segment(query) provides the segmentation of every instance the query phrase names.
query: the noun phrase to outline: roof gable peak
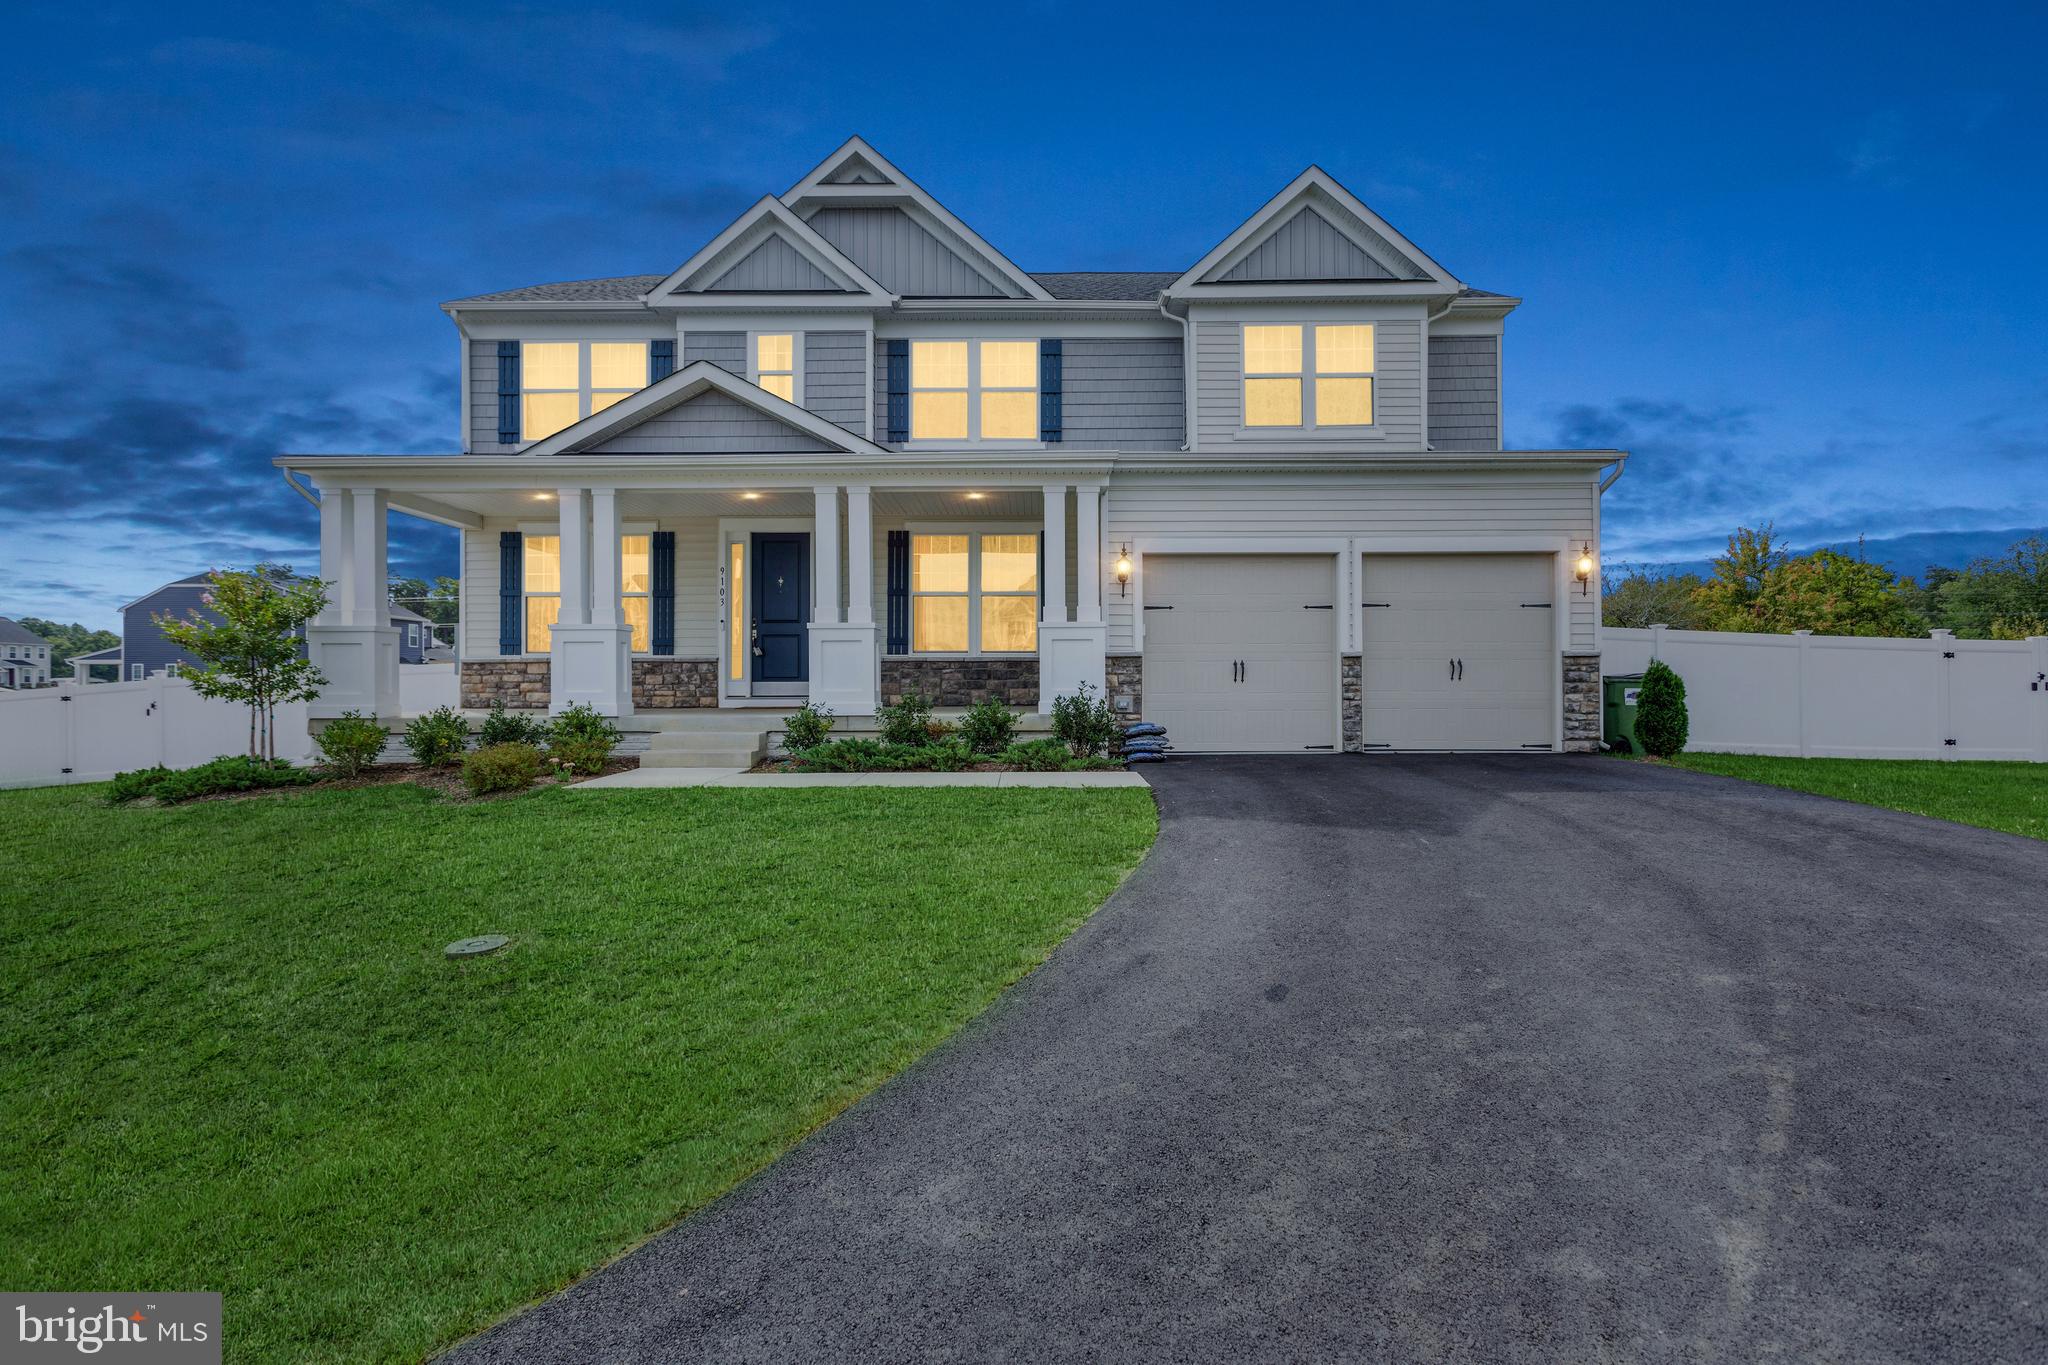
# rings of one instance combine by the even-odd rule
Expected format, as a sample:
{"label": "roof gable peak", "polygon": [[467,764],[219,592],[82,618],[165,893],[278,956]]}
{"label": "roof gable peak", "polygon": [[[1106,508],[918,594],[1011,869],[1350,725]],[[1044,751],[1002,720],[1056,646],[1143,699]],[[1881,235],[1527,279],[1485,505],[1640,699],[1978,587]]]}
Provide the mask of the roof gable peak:
{"label": "roof gable peak", "polygon": [[711,363],[700,359],[525,449],[523,455],[550,456],[592,452],[644,423],[701,398],[717,396],[754,411],[804,439],[798,448],[852,454],[885,454],[880,446]]}
{"label": "roof gable peak", "polygon": [[775,197],[765,196],[643,296],[648,305],[678,304],[693,296],[716,294],[728,298],[735,293],[822,293],[885,304],[894,296]]}
{"label": "roof gable peak", "polygon": [[1312,164],[1178,278],[1168,293],[1229,295],[1245,284],[1294,291],[1332,284],[1382,286],[1401,292],[1456,293],[1464,287],[1460,281],[1321,168]]}

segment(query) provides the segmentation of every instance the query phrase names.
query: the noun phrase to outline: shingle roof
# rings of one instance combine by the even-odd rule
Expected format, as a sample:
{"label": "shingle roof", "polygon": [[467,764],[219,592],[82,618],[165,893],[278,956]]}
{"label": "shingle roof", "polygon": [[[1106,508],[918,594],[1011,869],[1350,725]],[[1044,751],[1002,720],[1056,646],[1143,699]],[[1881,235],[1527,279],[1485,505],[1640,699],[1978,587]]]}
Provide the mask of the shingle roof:
{"label": "shingle roof", "polygon": [[1467,287],[1461,291],[1460,297],[1473,298],[1495,298],[1500,299],[1511,298],[1512,296],[1491,291]]}
{"label": "shingle roof", "polygon": [[1032,273],[1032,278],[1056,298],[1111,301],[1149,301],[1179,278],[1183,272],[1080,271],[1076,272]]}
{"label": "shingle roof", "polygon": [[666,275],[634,275],[543,284],[479,295],[453,301],[459,303],[502,302],[574,302],[629,301],[637,299],[665,280]]}
{"label": "shingle roof", "polygon": [[8,618],[0,618],[0,643],[15,644],[48,644],[47,640]]}

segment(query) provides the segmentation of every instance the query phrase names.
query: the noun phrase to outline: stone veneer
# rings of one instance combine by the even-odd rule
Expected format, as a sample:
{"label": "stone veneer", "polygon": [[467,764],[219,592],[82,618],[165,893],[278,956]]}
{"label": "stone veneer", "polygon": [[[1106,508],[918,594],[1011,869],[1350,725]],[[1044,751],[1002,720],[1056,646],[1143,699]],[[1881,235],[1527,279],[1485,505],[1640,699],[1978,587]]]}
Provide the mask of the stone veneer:
{"label": "stone veneer", "polygon": [[550,699],[550,663],[546,660],[497,659],[493,660],[465,660],[460,665],[460,706],[465,709],[486,709],[499,705],[512,709],[546,708]]}
{"label": "stone veneer", "polygon": [[631,666],[631,691],[635,708],[664,709],[716,708],[719,704],[717,659],[633,658]]}
{"label": "stone veneer", "polygon": [[1128,711],[1117,711],[1118,717],[1128,724],[1142,719],[1142,655],[1111,656],[1105,659],[1106,694],[1113,708],[1118,698],[1129,697],[1130,705]]}
{"label": "stone veneer", "polygon": [[1011,706],[1036,706],[1039,699],[1039,666],[1036,656],[1017,658],[886,658],[881,662],[880,681],[881,700],[885,704],[899,703],[908,692],[921,692],[939,707],[963,707],[992,698]]}
{"label": "stone veneer", "polygon": [[1602,745],[1604,724],[1601,668],[1599,654],[1568,654],[1563,655],[1563,722],[1564,748],[1566,752],[1597,752]]}
{"label": "stone veneer", "polygon": [[1341,660],[1340,687],[1342,751],[1347,752],[1362,752],[1362,657],[1357,655],[1346,655]]}

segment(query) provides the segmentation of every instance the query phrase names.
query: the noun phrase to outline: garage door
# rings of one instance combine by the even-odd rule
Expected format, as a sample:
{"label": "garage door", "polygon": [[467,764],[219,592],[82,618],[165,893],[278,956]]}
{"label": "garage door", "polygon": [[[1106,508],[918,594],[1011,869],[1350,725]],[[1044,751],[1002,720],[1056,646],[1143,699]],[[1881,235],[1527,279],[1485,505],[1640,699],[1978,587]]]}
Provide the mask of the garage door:
{"label": "garage door", "polygon": [[1147,556],[1144,566],[1143,716],[1166,726],[1172,746],[1182,752],[1293,752],[1336,749],[1334,564],[1332,556]]}
{"label": "garage door", "polygon": [[1549,555],[1367,555],[1361,587],[1363,740],[1369,748],[1507,750],[1553,747],[1557,663],[1553,559]]}

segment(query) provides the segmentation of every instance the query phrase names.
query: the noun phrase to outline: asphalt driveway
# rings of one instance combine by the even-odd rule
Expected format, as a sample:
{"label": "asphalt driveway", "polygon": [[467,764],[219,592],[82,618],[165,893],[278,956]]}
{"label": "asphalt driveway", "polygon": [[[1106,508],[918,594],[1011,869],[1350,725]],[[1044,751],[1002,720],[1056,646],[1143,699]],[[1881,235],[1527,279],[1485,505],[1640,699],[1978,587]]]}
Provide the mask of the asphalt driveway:
{"label": "asphalt driveway", "polygon": [[1146,866],[1048,964],[966,1032],[725,1201],[451,1357],[484,1361],[1238,1360],[1511,1361],[1682,1360],[2015,1361],[2048,1355],[2048,844],[1773,789],[1598,758],[1191,759],[1154,770],[1164,829]]}

